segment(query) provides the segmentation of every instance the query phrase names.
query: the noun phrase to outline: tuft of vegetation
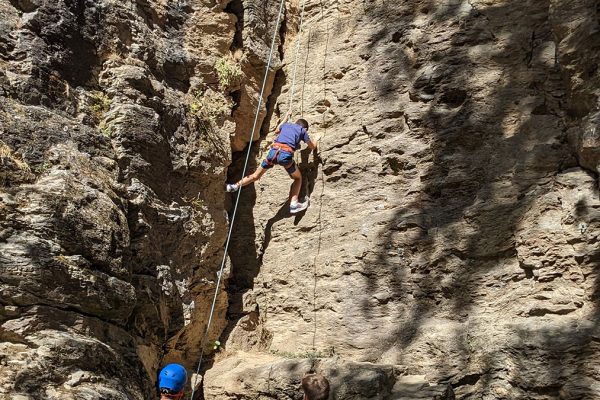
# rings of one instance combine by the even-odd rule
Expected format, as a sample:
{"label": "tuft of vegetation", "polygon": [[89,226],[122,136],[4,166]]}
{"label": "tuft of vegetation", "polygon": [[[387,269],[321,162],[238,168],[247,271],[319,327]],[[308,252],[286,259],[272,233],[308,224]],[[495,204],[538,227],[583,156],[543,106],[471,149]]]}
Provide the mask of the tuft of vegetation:
{"label": "tuft of vegetation", "polygon": [[183,197],[182,200],[188,204],[191,208],[193,215],[198,215],[200,216],[204,214],[207,210],[204,200],[199,198],[200,197],[187,198],[189,197]]}
{"label": "tuft of vegetation", "polygon": [[90,98],[90,110],[92,115],[96,121],[99,121],[103,116],[110,108],[110,100],[107,95],[103,92],[99,91],[94,91]]}
{"label": "tuft of vegetation", "polygon": [[192,201],[192,203],[193,207],[198,211],[206,210],[205,209],[204,201],[201,199],[198,198]]}
{"label": "tuft of vegetation", "polygon": [[107,123],[104,119],[106,113],[109,111],[111,102],[108,96],[104,92],[100,91],[93,91],[89,98],[89,113],[101,134],[108,139],[112,138],[113,134],[111,127]]}
{"label": "tuft of vegetation", "polygon": [[98,126],[98,127],[100,131],[103,136],[109,139],[111,139],[113,135],[111,127],[103,120],[103,122],[102,120]]}
{"label": "tuft of vegetation", "polygon": [[207,122],[211,125],[215,125],[218,121],[226,116],[230,111],[230,107],[226,100],[222,95],[211,90],[196,90],[193,95],[193,99],[190,103],[190,113]]}
{"label": "tuft of vegetation", "polygon": [[226,91],[240,84],[241,79],[243,75],[242,71],[241,66],[229,57],[223,57],[218,59],[214,66],[217,73],[218,78],[221,89]]}
{"label": "tuft of vegetation", "polygon": [[31,169],[29,165],[20,157],[16,154],[13,151],[7,144],[0,140],[0,162],[4,163],[6,159],[7,160],[15,165],[19,170],[28,174],[31,173]]}
{"label": "tuft of vegetation", "polygon": [[214,340],[216,341],[209,341],[204,344],[204,349],[206,353],[212,353],[221,351],[223,349],[219,340]]}
{"label": "tuft of vegetation", "polygon": [[44,162],[38,167],[37,168],[35,172],[38,174],[42,174],[46,172],[52,168],[53,164],[48,160],[44,160]]}

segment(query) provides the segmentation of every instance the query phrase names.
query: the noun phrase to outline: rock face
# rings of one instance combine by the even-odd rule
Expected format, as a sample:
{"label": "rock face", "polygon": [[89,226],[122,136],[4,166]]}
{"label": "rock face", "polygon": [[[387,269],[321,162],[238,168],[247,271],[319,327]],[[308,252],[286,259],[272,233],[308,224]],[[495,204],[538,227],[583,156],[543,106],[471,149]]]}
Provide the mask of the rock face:
{"label": "rock face", "polygon": [[[0,386],[0,399],[149,399],[158,365],[175,361],[195,370],[221,261],[232,201],[223,194],[223,181],[240,178],[247,142],[254,140],[250,169],[255,168],[272,139],[277,117],[287,111],[294,80],[293,110],[311,123],[310,134],[320,139],[319,153],[300,151],[296,157],[304,178],[303,194],[311,197],[311,207],[303,214],[291,217],[285,203],[290,181],[281,167],[272,170],[259,182],[242,190],[226,274],[209,337],[224,345],[206,374],[198,399],[301,399],[299,381],[310,368],[329,376],[334,399],[590,399],[599,397],[598,235],[600,231],[598,101],[598,9],[592,0],[315,1],[307,0],[304,30],[299,32],[300,1],[286,1],[280,27],[276,27],[279,0],[80,1],[0,0]],[[276,48],[255,130],[253,124],[272,33]]]}
{"label": "rock face", "polygon": [[[231,154],[229,136],[236,125],[230,114],[234,103],[231,92],[249,87],[236,98],[251,107],[267,44],[260,39],[247,40],[248,49],[232,56],[234,39],[245,25],[226,2],[196,1],[146,1],[124,2],[100,1],[0,1],[0,147],[2,187],[0,191],[0,398],[123,399],[147,399],[153,396],[152,384],[160,362],[180,361],[191,369],[196,362],[211,303],[227,225],[222,185]],[[254,37],[270,27],[275,1],[248,17],[245,33]],[[244,82],[222,82],[215,65],[221,59],[230,70],[246,59],[244,68],[257,68]],[[227,298],[225,291],[219,297],[211,335],[218,335],[224,327]]]}
{"label": "rock face", "polygon": [[[271,171],[253,188],[244,189],[242,216],[236,229],[230,284],[230,319],[225,349],[238,361],[234,370],[207,381],[207,392],[219,399],[234,394],[247,399],[265,388],[251,379],[255,366],[249,355],[235,356],[236,351],[301,355],[308,352],[350,360],[403,367],[408,375],[425,375],[427,381],[451,384],[458,398],[486,399],[511,398],[596,398],[600,389],[595,367],[598,361],[598,279],[600,203],[598,193],[597,89],[597,10],[591,1],[371,1],[351,1],[319,4],[309,2],[307,29],[303,33],[295,110],[312,124],[311,133],[321,137],[319,159],[305,150],[296,157],[305,176],[305,191],[313,203],[305,215],[290,216],[285,203],[290,181],[281,169]],[[276,108],[286,111],[294,52],[285,52],[285,82]],[[244,388],[238,390],[220,381],[246,376]],[[293,396],[283,388],[271,387],[273,397]],[[397,398],[382,388],[377,398]],[[264,149],[273,137],[268,134],[261,143]],[[225,372],[227,363],[214,369]]]}
{"label": "rock face", "polygon": [[405,368],[392,365],[380,365],[344,361],[336,358],[322,361],[313,359],[283,359],[269,355],[246,354],[242,352],[219,363],[206,373],[206,379],[214,383],[205,390],[206,398],[232,399],[245,398],[272,398],[274,392],[279,400],[302,399],[302,392],[298,385],[307,370],[318,369],[329,378],[331,388],[330,397],[351,400],[373,399],[385,397],[397,399],[435,398],[439,400],[455,399],[451,387],[438,385],[434,386],[428,384],[422,376],[407,375]]}

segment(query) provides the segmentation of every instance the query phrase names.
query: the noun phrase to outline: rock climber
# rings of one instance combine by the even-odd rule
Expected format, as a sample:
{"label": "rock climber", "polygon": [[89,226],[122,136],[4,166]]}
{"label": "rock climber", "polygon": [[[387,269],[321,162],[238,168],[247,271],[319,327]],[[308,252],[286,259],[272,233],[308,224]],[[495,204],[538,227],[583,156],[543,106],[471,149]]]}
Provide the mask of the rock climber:
{"label": "rock climber", "polygon": [[187,381],[187,373],[184,367],[178,364],[168,364],[159,373],[157,381],[157,386],[160,396],[160,400],[182,399],[184,393],[184,388]]}
{"label": "rock climber", "polygon": [[303,400],[328,400],[329,396],[330,386],[328,381],[323,375],[311,373],[304,376],[301,382],[302,388],[304,392],[304,396]]}
{"label": "rock climber", "polygon": [[304,119],[299,119],[294,123],[288,122],[291,116],[289,111],[277,127],[275,132],[277,136],[266,157],[255,172],[245,177],[238,182],[233,184],[227,184],[226,188],[228,192],[234,192],[245,186],[258,180],[263,176],[267,169],[272,168],[275,164],[283,166],[293,180],[289,201],[290,201],[290,213],[294,214],[305,210],[309,204],[309,200],[307,197],[304,202],[299,202],[298,198],[302,184],[302,175],[294,160],[294,151],[300,148],[300,141],[305,142],[310,150],[317,149],[317,142],[309,137],[308,133],[309,123]]}

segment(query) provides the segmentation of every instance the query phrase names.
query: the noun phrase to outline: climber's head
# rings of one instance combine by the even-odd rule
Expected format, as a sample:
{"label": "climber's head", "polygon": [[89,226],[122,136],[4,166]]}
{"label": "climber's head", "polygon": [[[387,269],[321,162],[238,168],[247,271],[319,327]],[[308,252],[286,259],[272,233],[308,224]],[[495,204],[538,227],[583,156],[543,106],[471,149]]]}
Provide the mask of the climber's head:
{"label": "climber's head", "polygon": [[301,383],[304,391],[304,400],[327,400],[329,397],[330,386],[328,380],[320,374],[308,374],[303,378]]}
{"label": "climber's head", "polygon": [[305,129],[308,130],[309,126],[308,122],[304,119],[298,119],[296,122],[297,125],[299,125]]}
{"label": "climber's head", "polygon": [[184,367],[178,364],[168,364],[159,373],[157,385],[160,391],[161,399],[166,399],[181,398],[183,395],[183,390],[187,380],[187,373]]}

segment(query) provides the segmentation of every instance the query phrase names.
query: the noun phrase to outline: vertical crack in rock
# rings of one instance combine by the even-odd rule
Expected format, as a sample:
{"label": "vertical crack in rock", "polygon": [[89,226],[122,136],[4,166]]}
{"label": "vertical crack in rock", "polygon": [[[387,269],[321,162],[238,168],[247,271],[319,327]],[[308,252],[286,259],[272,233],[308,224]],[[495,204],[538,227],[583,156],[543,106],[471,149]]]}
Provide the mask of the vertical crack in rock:
{"label": "vertical crack in rock", "polygon": [[283,9],[284,14],[281,19],[279,30],[279,43],[277,49],[280,60],[284,60],[285,54],[287,31],[288,33],[288,12],[287,7]]}
{"label": "vertical crack in rock", "polygon": [[[249,142],[258,140],[260,136],[260,127],[265,119],[266,111],[266,99],[271,93],[276,72],[281,68],[281,53],[273,51],[272,62],[267,77],[263,100],[259,110],[257,130],[252,125],[258,106],[258,98],[261,91],[264,74],[272,40],[273,34],[277,32],[275,46],[280,47],[285,38],[281,37],[281,30],[286,23],[285,15],[281,18],[279,30],[274,32],[279,10],[279,3],[275,1],[257,3],[253,1],[243,2],[243,25],[242,36],[244,47],[243,54],[239,55],[242,71],[245,78],[241,85],[240,100],[233,113],[235,124],[235,132],[232,136],[232,149],[234,153],[243,151]],[[254,131],[254,137],[250,138],[250,133]]]}
{"label": "vertical crack in rock", "polygon": [[229,49],[233,52],[243,49],[244,45],[243,37],[244,17],[244,6],[242,0],[231,0],[227,5],[224,11],[232,14],[236,16],[237,20],[236,21],[234,38]]}
{"label": "vertical crack in rock", "polygon": [[[275,75],[272,91],[267,98],[266,103],[266,115],[260,128],[260,134],[263,139],[268,135],[274,115],[277,104],[279,104],[279,98],[281,94],[281,90],[286,83],[286,75],[283,69],[279,69]],[[280,110],[280,115],[282,112]]]}

